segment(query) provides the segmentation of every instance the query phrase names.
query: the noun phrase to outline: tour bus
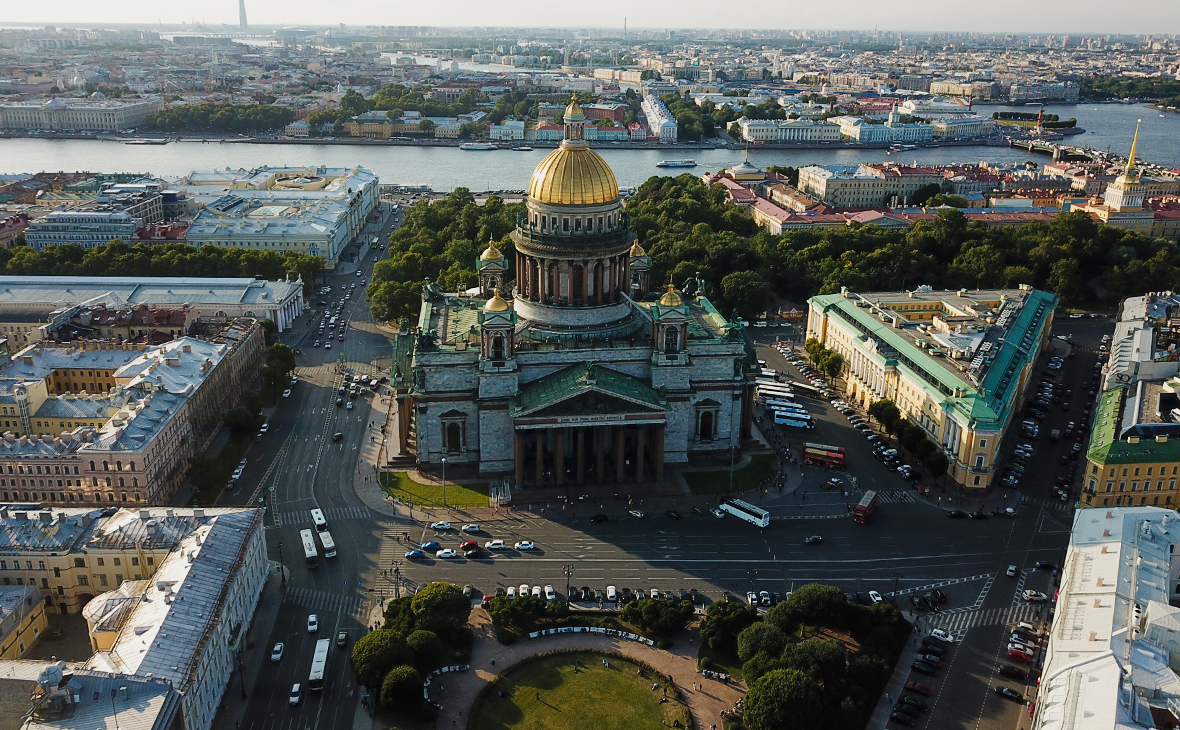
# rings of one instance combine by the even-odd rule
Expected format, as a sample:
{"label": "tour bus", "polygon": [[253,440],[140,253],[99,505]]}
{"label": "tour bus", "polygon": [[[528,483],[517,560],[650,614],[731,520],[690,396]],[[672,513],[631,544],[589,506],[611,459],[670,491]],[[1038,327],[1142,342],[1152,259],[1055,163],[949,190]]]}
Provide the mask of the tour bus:
{"label": "tour bus", "polygon": [[327,530],[318,533],[323,546],[325,558],[332,558],[336,556],[336,548],[333,537]]}
{"label": "tour bus", "polygon": [[768,409],[773,410],[781,410],[803,414],[809,414],[809,411],[803,406],[799,404],[777,398],[769,398],[765,404]]}
{"label": "tour bus", "polygon": [[861,524],[865,523],[874,510],[877,503],[877,493],[874,491],[866,491],[864,495],[853,511],[854,521]]}
{"label": "tour bus", "polygon": [[813,416],[806,411],[798,408],[779,406],[768,406],[768,410],[775,414],[781,414],[801,420],[810,421],[814,421]]}
{"label": "tour bus", "polygon": [[793,389],[797,390],[802,394],[814,398],[821,398],[822,396],[820,389],[809,384],[798,381],[787,381],[785,385],[789,385]]}
{"label": "tour bus", "polygon": [[810,417],[801,417],[796,414],[780,411],[775,411],[773,417],[773,423],[777,426],[810,430],[814,428],[814,423]]}
{"label": "tour bus", "polygon": [[317,641],[315,648],[311,670],[308,683],[309,689],[314,692],[322,691],[324,686],[324,679],[331,640],[326,638]]}
{"label": "tour bus", "polygon": [[836,469],[842,471],[846,469],[845,458],[845,448],[841,447],[815,443],[806,443],[802,452],[802,456],[804,464]]}
{"label": "tour bus", "polygon": [[766,401],[772,398],[791,401],[795,400],[794,392],[788,388],[781,386],[767,386],[762,384],[758,384],[757,389],[757,399],[760,404],[765,405]]}
{"label": "tour bus", "polygon": [[721,503],[719,507],[721,511],[725,512],[760,527],[765,527],[769,526],[770,518],[770,513],[744,501],[736,499],[732,499]]}
{"label": "tour bus", "polygon": [[305,560],[308,567],[313,568],[318,567],[319,563],[319,557],[312,531],[307,529],[299,531],[305,555]]}
{"label": "tour bus", "polygon": [[328,530],[328,524],[321,509],[317,508],[310,511],[315,529],[319,532],[323,532]]}

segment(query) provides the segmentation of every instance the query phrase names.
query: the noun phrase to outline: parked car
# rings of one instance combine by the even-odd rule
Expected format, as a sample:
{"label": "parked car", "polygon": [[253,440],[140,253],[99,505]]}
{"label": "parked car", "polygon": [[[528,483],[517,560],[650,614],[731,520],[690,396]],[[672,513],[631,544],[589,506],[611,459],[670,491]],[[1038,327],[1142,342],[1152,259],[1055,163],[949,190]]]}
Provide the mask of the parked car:
{"label": "parked car", "polygon": [[933,692],[929,687],[921,683],[908,680],[904,686],[905,690],[928,696],[932,696]]}
{"label": "parked car", "polygon": [[1024,698],[1022,694],[1011,688],[999,686],[994,688],[995,693],[1007,699],[1017,702],[1023,702]]}
{"label": "parked car", "polygon": [[270,658],[272,662],[277,662],[281,660],[283,655],[285,646],[281,642],[275,644],[272,650],[271,656]]}
{"label": "parked car", "polygon": [[1006,664],[1002,664],[997,669],[997,671],[1000,675],[1016,679],[1023,680],[1027,678],[1027,672],[1015,666]]}
{"label": "parked car", "polygon": [[920,660],[913,662],[912,667],[913,670],[920,673],[932,676],[937,674],[937,670],[936,667],[926,662]]}

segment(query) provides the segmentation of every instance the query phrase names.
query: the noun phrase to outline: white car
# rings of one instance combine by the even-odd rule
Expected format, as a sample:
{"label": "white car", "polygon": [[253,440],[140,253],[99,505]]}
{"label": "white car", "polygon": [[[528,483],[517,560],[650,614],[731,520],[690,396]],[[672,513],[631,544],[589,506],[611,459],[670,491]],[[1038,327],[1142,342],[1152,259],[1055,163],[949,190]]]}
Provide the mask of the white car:
{"label": "white car", "polygon": [[439,531],[447,531],[451,529],[451,524],[448,522],[442,521],[431,523],[430,528]]}
{"label": "white car", "polygon": [[869,591],[868,595],[872,603],[875,604],[882,603],[883,599],[879,592],[875,591]]}
{"label": "white car", "polygon": [[307,629],[309,633],[316,633],[318,630],[318,616],[315,614],[309,614],[307,621]]}
{"label": "white car", "polygon": [[635,509],[631,510],[627,510],[629,514],[637,519],[643,519],[645,515],[643,511]]}
{"label": "white car", "polygon": [[284,651],[284,644],[280,642],[275,644],[270,657],[272,662],[276,662],[280,661],[283,655]]}
{"label": "white car", "polygon": [[507,547],[503,539],[497,539],[495,540],[490,540],[484,544],[484,549],[491,551],[506,550]]}
{"label": "white car", "polygon": [[515,600],[516,596],[516,587],[510,585],[506,590],[506,596],[510,601]]}
{"label": "white car", "polygon": [[955,639],[950,633],[943,629],[939,628],[936,628],[931,631],[930,635],[935,638],[950,643],[954,643]]}
{"label": "white car", "polygon": [[531,589],[531,595],[538,598],[542,598],[542,590],[541,586],[534,585]]}
{"label": "white car", "polygon": [[661,598],[661,592],[657,589],[653,588],[650,592],[650,598],[654,600]]}
{"label": "white car", "polygon": [[302,694],[301,689],[301,685],[298,683],[294,683],[289,696],[289,704],[292,706],[298,705],[301,699]]}
{"label": "white car", "polygon": [[454,558],[458,556],[457,550],[451,549],[442,549],[435,553],[436,558],[443,559]]}
{"label": "white car", "polygon": [[618,595],[616,586],[608,585],[606,589],[606,601],[613,603],[618,600]]}
{"label": "white car", "polygon": [[546,601],[552,601],[556,599],[556,594],[552,585],[546,585],[544,588],[544,596]]}
{"label": "white car", "polygon": [[750,606],[757,606],[759,601],[758,595],[751,591],[746,594],[747,599]]}
{"label": "white car", "polygon": [[724,518],[725,514],[724,512],[717,508],[710,509],[710,514],[717,518]]}
{"label": "white car", "polygon": [[1009,565],[1005,574],[1009,577],[1015,577],[1017,574],[1017,565]]}
{"label": "white car", "polygon": [[267,422],[260,427],[260,433],[264,433],[268,432],[269,428],[269,423]]}
{"label": "white car", "polygon": [[1023,599],[1029,602],[1043,602],[1047,599],[1047,595],[1044,593],[1029,589],[1023,591]]}
{"label": "white car", "polygon": [[528,584],[521,584],[518,588],[518,595],[523,598],[529,595],[530,593]]}
{"label": "white car", "polygon": [[477,524],[467,524],[462,527],[462,531],[466,533],[473,534],[477,534],[481,532],[480,526]]}
{"label": "white car", "polygon": [[292,392],[290,388],[283,390],[282,397],[287,398],[289,398]]}
{"label": "white car", "polygon": [[537,549],[532,541],[522,541],[514,544],[514,549],[522,551],[531,550]]}

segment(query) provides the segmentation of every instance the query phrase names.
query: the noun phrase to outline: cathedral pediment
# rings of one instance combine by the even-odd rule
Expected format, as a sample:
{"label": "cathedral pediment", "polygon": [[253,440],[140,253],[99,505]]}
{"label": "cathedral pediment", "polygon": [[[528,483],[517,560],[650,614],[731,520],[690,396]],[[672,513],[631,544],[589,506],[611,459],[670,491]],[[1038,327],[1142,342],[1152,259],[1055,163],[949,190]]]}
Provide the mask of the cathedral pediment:
{"label": "cathedral pediment", "polygon": [[575,418],[629,413],[664,414],[665,406],[661,393],[639,379],[592,363],[584,363],[571,366],[524,385],[513,400],[511,408],[513,417],[550,417]]}
{"label": "cathedral pediment", "polygon": [[662,413],[664,409],[659,409],[644,405],[642,406],[607,393],[592,390],[575,396],[529,414],[530,417],[579,417],[613,415],[641,412]]}

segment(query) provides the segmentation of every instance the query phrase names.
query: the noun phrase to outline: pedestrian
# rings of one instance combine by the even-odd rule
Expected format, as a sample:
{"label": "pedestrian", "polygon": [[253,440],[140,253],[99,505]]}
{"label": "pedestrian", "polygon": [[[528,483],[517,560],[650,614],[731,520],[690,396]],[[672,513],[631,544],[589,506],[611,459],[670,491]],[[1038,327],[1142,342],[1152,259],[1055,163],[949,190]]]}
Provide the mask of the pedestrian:
{"label": "pedestrian", "polygon": [[535,697],[536,700],[539,701],[539,691],[537,691]]}
{"label": "pedestrian", "polygon": [[696,689],[696,683],[694,682],[693,681],[692,686],[693,691],[697,690]]}

